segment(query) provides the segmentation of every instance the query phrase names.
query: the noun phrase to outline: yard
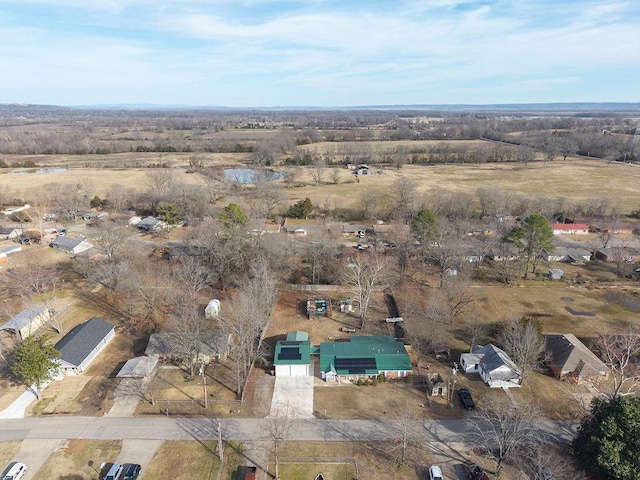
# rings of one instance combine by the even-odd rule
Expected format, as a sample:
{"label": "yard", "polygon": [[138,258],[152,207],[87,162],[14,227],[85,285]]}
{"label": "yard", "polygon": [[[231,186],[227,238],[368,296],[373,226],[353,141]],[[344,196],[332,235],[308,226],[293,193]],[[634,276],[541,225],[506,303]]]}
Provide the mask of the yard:
{"label": "yard", "polygon": [[95,479],[99,477],[100,466],[103,462],[113,463],[120,452],[121,446],[121,441],[104,441],[81,439],[69,440],[65,448],[52,453],[47,460],[34,476],[34,480],[46,480],[68,478]]}

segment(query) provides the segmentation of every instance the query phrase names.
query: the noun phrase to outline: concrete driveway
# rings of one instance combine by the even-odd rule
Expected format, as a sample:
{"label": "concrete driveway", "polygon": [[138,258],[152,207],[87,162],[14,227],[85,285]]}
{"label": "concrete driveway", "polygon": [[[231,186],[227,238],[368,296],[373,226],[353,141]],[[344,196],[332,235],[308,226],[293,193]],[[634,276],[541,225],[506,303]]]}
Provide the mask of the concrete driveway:
{"label": "concrete driveway", "polygon": [[15,456],[11,461],[24,463],[27,467],[27,471],[22,480],[27,480],[32,479],[51,454],[69,442],[67,440],[59,439],[24,439],[18,451]]}
{"label": "concrete driveway", "polygon": [[314,418],[313,413],[313,395],[314,377],[299,376],[283,377],[276,377],[271,406],[271,412],[284,406],[288,406],[293,409],[296,418]]}
{"label": "concrete driveway", "polygon": [[147,440],[123,439],[121,451],[115,462],[120,464],[133,463],[141,465],[141,473],[140,478],[144,478],[146,470],[154,457],[157,450],[163,442],[163,440]]}

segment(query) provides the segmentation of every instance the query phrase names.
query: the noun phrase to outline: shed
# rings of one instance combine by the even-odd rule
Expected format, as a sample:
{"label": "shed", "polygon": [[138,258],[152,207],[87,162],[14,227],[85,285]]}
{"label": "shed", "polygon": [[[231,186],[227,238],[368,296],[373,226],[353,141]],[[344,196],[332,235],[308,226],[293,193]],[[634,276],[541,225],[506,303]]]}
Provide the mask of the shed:
{"label": "shed", "polygon": [[216,299],[212,299],[207,305],[205,308],[205,318],[213,318],[218,317],[220,310],[220,300]]}
{"label": "shed", "polygon": [[84,371],[89,365],[101,352],[115,336],[115,327],[111,324],[97,317],[93,317],[87,321],[75,327],[62,338],[54,347],[60,352],[60,357],[61,369],[66,372],[72,372],[78,374]]}
{"label": "shed", "polygon": [[301,331],[295,331],[288,333],[285,341],[278,341],[275,348],[274,362],[275,372],[276,376],[311,376],[311,361],[310,352],[311,350],[307,332]]}
{"label": "shed", "polygon": [[77,237],[59,236],[53,240],[50,244],[51,247],[71,254],[78,254],[93,248],[93,245],[86,239],[82,237]]}
{"label": "shed", "polygon": [[377,376],[381,374],[388,378],[403,378],[412,372],[411,361],[404,345],[390,336],[351,336],[347,342],[326,342],[320,344],[320,368],[323,380],[346,380],[350,381]]}
{"label": "shed", "polygon": [[23,340],[32,334],[49,320],[51,316],[51,311],[47,308],[43,306],[32,306],[22,311],[0,327],[0,330],[11,330],[15,332],[21,340]]}
{"label": "shed", "polygon": [[559,269],[549,269],[549,275],[550,279],[555,280],[560,280],[562,279],[564,274],[563,270]]}
{"label": "shed", "polygon": [[147,378],[152,374],[156,367],[159,359],[156,357],[141,356],[128,360],[124,365],[116,376],[118,378]]}

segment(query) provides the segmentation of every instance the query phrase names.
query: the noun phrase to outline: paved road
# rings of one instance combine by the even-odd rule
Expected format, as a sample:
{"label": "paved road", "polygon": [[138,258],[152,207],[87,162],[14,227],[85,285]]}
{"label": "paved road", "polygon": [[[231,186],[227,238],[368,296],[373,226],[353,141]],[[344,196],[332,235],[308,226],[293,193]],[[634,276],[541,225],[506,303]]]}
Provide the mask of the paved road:
{"label": "paved road", "polygon": [[[85,438],[104,440],[130,439],[147,440],[213,440],[217,438],[217,420],[205,418],[159,417],[135,418],[56,416],[54,417],[34,417],[0,420],[0,441],[35,439]],[[296,420],[292,432],[291,440],[308,441],[367,441],[386,440],[396,437],[388,422],[381,420],[334,420],[303,419]],[[423,422],[425,442],[463,442],[466,426],[464,420],[432,420]],[[221,419],[222,436],[226,440],[248,441],[259,439],[262,430],[261,419],[245,418],[241,419]],[[566,442],[573,438],[577,422],[546,421],[541,421],[541,428],[553,441]]]}

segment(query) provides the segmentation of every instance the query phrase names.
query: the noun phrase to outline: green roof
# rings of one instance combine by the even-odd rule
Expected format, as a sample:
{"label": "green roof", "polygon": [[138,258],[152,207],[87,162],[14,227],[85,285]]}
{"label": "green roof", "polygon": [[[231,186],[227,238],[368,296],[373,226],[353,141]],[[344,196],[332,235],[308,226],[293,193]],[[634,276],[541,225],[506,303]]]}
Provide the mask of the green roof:
{"label": "green roof", "polygon": [[308,335],[308,333],[304,331],[295,331],[287,333],[286,337],[286,341],[307,341],[309,340]]}
{"label": "green roof", "polygon": [[382,371],[412,371],[412,366],[409,356],[403,344],[395,340],[390,336],[351,336],[348,342],[326,342],[320,344],[320,371],[325,372],[335,369],[338,375],[362,374],[369,375],[375,375]]}
{"label": "green roof", "polygon": [[310,341],[292,341],[286,340],[277,342],[275,350],[274,361],[274,365],[306,365],[311,363],[310,356]]}

